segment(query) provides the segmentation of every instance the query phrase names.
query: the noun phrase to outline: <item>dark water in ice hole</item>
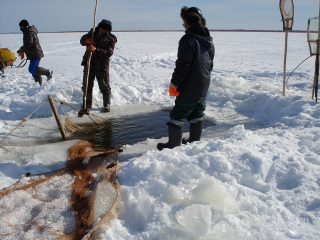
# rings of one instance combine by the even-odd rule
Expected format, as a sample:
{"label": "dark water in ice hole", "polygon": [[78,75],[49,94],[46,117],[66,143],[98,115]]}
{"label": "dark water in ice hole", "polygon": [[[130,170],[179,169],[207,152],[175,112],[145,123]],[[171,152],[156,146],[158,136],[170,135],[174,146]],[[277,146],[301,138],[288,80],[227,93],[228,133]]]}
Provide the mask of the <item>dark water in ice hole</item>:
{"label": "dark water in ice hole", "polygon": [[[166,123],[170,120],[169,113],[168,111],[159,111],[150,113],[133,115],[111,119],[104,124],[98,124],[100,125],[85,123],[87,124],[78,124],[79,126],[86,127],[91,127],[82,132],[75,132],[67,139],[79,139],[86,140],[104,148],[117,148],[127,144],[132,144],[147,140],[149,138],[157,139],[168,136],[168,131]],[[185,120],[184,128],[184,132],[189,132],[189,123]],[[203,127],[206,128],[213,125],[215,124],[205,121]]]}

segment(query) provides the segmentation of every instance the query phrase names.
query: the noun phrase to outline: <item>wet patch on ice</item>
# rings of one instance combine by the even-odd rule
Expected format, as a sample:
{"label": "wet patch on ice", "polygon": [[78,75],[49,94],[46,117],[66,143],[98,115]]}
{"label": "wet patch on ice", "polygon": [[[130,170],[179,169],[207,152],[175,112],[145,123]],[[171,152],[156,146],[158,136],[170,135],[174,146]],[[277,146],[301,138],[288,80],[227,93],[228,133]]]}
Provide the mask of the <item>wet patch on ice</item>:
{"label": "wet patch on ice", "polygon": [[[170,121],[169,112],[165,111],[159,111],[157,112],[147,113],[120,117],[111,119],[104,124],[98,125],[92,129],[88,129],[87,131],[83,132],[77,132],[73,133],[69,139],[81,139],[89,141],[94,143],[101,147],[108,148],[117,148],[127,144],[132,144],[144,141],[148,139],[157,139],[168,136],[168,131],[166,122]],[[184,132],[189,132],[189,123],[186,121],[184,125]],[[204,123],[204,129],[215,124],[206,121]],[[81,125],[90,127],[90,124],[85,124]]]}

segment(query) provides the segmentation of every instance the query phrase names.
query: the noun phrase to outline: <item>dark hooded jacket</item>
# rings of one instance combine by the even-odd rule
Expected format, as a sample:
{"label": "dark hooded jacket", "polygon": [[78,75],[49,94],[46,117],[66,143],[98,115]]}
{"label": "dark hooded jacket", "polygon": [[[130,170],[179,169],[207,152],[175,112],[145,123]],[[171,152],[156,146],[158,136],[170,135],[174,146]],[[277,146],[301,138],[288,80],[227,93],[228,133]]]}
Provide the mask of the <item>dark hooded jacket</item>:
{"label": "dark hooded jacket", "polygon": [[177,91],[179,91],[179,97],[180,97],[193,102],[198,102],[206,100],[207,93],[210,83],[210,75],[213,68],[213,62],[215,50],[210,34],[207,28],[202,26],[197,27],[192,27],[187,29],[185,35],[179,40],[178,54],[178,58],[176,61],[176,67],[173,73],[171,81],[172,84],[177,87]]}
{"label": "dark hooded jacket", "polygon": [[[92,44],[96,47],[96,52],[92,54],[90,65],[91,70],[92,69],[99,70],[104,70],[109,71],[109,64],[110,58],[113,54],[115,45],[117,41],[117,40],[116,36],[110,33],[100,34],[100,32],[98,28],[97,27],[93,37],[96,43]],[[91,29],[88,33],[82,36],[80,40],[81,45],[86,45],[85,40],[92,37],[92,33],[93,29]],[[86,51],[83,57],[83,58],[81,65],[86,67],[89,56],[89,51]]]}
{"label": "dark hooded jacket", "polygon": [[38,32],[35,26],[30,26],[26,27],[22,30],[23,34],[23,45],[19,50],[24,52],[26,55],[28,60],[31,60],[43,58],[44,56],[39,40],[37,36]]}

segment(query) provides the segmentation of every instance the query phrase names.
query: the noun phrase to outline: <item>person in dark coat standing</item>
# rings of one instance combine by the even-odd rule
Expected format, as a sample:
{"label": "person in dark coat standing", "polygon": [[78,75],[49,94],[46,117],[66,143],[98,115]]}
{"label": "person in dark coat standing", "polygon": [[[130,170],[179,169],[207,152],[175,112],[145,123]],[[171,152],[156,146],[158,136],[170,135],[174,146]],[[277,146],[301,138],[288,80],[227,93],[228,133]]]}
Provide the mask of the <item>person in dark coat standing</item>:
{"label": "person in dark coat standing", "polygon": [[[206,27],[206,21],[202,14],[201,10],[195,7],[182,7],[180,15],[183,21],[183,25],[186,29],[185,34],[179,41],[178,53],[178,57],[169,88],[169,94],[176,97],[175,104],[170,114],[171,120],[167,123],[168,127],[169,139],[168,143],[159,143],[157,146],[158,150],[162,150],[165,148],[173,148],[181,145],[181,142],[185,144],[188,142],[199,141],[201,137],[203,125],[203,118],[206,105],[205,101],[210,83],[211,73],[213,66],[213,62],[215,50],[209,31]],[[183,129],[183,125],[186,118],[190,124],[190,135],[188,139],[182,139]]]}
{"label": "person in dark coat standing", "polygon": [[41,87],[42,83],[42,79],[41,75],[43,75],[47,76],[47,80],[50,80],[52,77],[53,71],[40,67],[39,66],[40,61],[44,56],[39,40],[37,36],[38,32],[35,26],[29,26],[29,25],[28,21],[24,19],[19,22],[20,29],[23,33],[23,45],[17,52],[22,61],[23,58],[24,60],[24,53],[26,54],[27,58],[27,60],[30,60],[29,69],[29,71],[32,75],[35,81],[39,83]]}
{"label": "person in dark coat standing", "polygon": [[[92,92],[94,85],[94,79],[97,78],[100,90],[103,96],[103,102],[104,106],[102,112],[110,112],[111,88],[109,82],[109,66],[110,58],[113,54],[115,45],[117,41],[116,35],[111,34],[112,28],[112,23],[108,20],[103,19],[98,25],[92,39],[92,29],[86,34],[82,36],[80,40],[80,45],[88,47],[83,57],[82,66],[84,66],[83,85],[82,89],[85,93],[85,87],[87,74],[89,74],[88,80],[87,86],[86,109],[90,109],[92,106]],[[92,52],[92,54],[89,73],[87,66],[89,56],[89,52]]]}

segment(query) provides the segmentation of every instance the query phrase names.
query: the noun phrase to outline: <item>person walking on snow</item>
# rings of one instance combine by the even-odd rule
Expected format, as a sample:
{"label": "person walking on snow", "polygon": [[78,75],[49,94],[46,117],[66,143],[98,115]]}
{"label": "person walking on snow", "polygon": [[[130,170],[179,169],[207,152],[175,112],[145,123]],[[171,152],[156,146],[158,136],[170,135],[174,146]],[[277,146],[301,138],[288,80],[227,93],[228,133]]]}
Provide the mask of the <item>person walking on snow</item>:
{"label": "person walking on snow", "polygon": [[[116,35],[111,34],[112,28],[112,23],[108,20],[103,19],[99,24],[92,39],[92,29],[86,34],[82,36],[80,40],[80,44],[87,47],[85,53],[83,57],[82,66],[84,66],[83,83],[82,91],[85,92],[85,86],[87,78],[87,74],[89,74],[87,86],[86,108],[89,109],[92,107],[92,92],[94,85],[94,79],[97,78],[100,90],[103,96],[103,108],[102,112],[110,112],[111,88],[109,82],[109,66],[110,58],[113,54],[115,45],[117,41]],[[87,64],[89,56],[89,52],[92,52],[92,54],[89,73],[88,71]]]}
{"label": "person walking on snow", "polygon": [[38,32],[35,26],[29,26],[29,25],[28,21],[24,19],[19,22],[20,29],[23,33],[23,45],[17,52],[22,61],[23,58],[24,60],[24,53],[26,54],[27,58],[27,60],[30,60],[29,69],[29,71],[32,75],[36,83],[37,81],[41,87],[42,84],[42,79],[41,75],[43,75],[47,76],[47,80],[50,80],[52,77],[53,71],[40,67],[39,66],[40,61],[44,56],[39,40],[37,36]]}
{"label": "person walking on snow", "polygon": [[[181,145],[181,141],[185,144],[188,142],[199,141],[201,137],[203,125],[203,118],[206,105],[205,101],[210,83],[211,72],[213,68],[213,62],[215,50],[209,31],[206,27],[206,20],[203,18],[201,10],[195,7],[182,7],[180,15],[183,21],[183,25],[186,29],[185,34],[179,41],[178,53],[178,57],[176,61],[176,66],[174,70],[169,88],[169,96],[176,96],[175,105],[170,113],[171,120],[167,123],[168,127],[169,139],[168,143],[159,143],[156,148],[161,151],[165,148],[173,148]],[[183,129],[183,125],[186,118],[190,124],[190,132],[189,139],[182,139]]]}

